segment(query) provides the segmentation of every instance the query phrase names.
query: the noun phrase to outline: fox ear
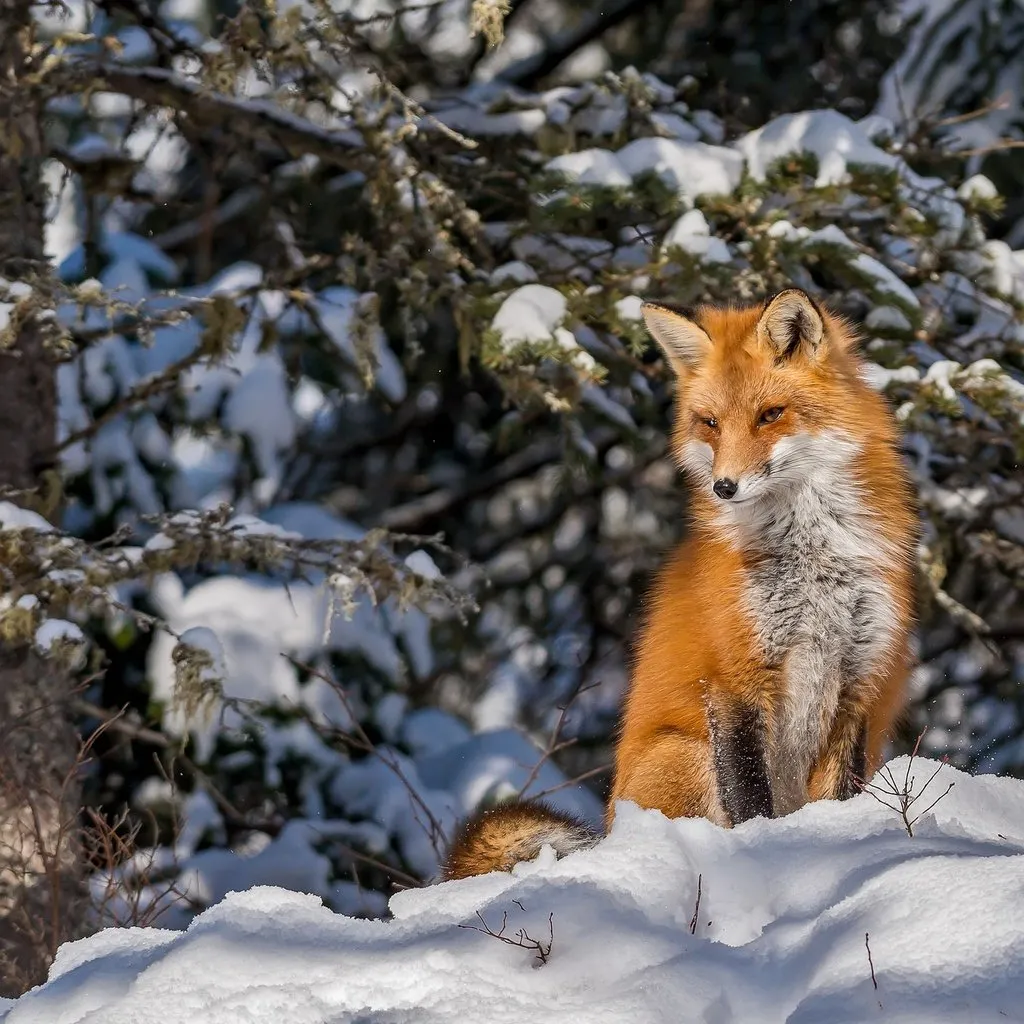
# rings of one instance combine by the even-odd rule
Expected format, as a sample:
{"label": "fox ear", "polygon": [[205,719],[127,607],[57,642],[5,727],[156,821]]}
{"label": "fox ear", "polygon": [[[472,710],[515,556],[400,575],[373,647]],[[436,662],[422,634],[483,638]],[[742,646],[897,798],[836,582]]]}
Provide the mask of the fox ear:
{"label": "fox ear", "polygon": [[711,339],[705,331],[691,319],[681,312],[656,303],[644,302],[640,308],[646,327],[661,349],[677,375],[693,370],[706,358],[712,347]]}
{"label": "fox ear", "polygon": [[822,316],[812,299],[800,289],[792,288],[781,292],[769,301],[757,325],[757,336],[772,349],[780,360],[788,359],[800,352],[812,356],[822,343],[825,328]]}

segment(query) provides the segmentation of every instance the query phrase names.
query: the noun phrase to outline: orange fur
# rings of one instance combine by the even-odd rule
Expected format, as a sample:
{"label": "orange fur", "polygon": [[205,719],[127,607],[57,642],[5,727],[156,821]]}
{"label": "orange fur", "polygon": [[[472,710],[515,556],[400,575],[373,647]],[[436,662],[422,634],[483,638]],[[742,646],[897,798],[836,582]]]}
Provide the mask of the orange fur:
{"label": "orange fur", "polygon": [[[869,776],[879,765],[885,743],[904,705],[913,607],[913,559],[917,522],[910,482],[898,456],[898,430],[885,401],[863,381],[851,331],[842,320],[821,310],[825,333],[818,358],[799,354],[781,364],[757,330],[766,306],[738,309],[701,308],[692,319],[712,341],[705,354],[689,366],[667,353],[679,376],[672,447],[681,462],[686,444],[696,437],[715,449],[715,474],[734,477],[764,464],[773,445],[789,432],[835,430],[855,439],[861,447],[850,468],[878,533],[890,544],[894,555],[881,570],[892,596],[896,621],[891,653],[859,701],[868,720],[866,770]],[[615,776],[607,818],[610,826],[617,800],[630,800],[673,816],[701,814],[720,820],[723,816],[716,792],[705,697],[710,682],[742,704],[759,707],[771,724],[785,695],[782,673],[766,664],[742,597],[756,551],[742,550],[720,525],[715,495],[698,489],[693,496],[691,534],[675,552],[653,587],[640,637],[615,760]],[[826,796],[827,744],[811,769],[811,797]],[[759,410],[779,406],[787,410],[776,422],[758,428],[753,420]],[[714,432],[694,415],[714,411],[721,424]]]}
{"label": "orange fur", "polygon": [[522,803],[511,801],[478,813],[464,825],[449,851],[442,875],[443,880],[456,879],[501,870],[510,870],[517,861],[534,859],[546,843],[561,855],[592,844],[597,838],[585,824],[572,817],[538,803]]}
{"label": "orange fur", "polygon": [[[851,328],[794,289],[758,306],[726,309],[705,307],[690,315],[645,303],[644,318],[677,375],[673,451],[692,484],[692,529],[657,577],[647,601],[625,706],[606,821],[610,827],[619,799],[660,810],[669,817],[704,816],[727,827],[756,813],[786,813],[807,800],[849,796],[852,764],[869,776],[880,764],[885,743],[904,705],[913,610],[913,567],[918,524],[910,483],[899,456],[897,426],[884,400],[864,382]],[[523,834],[553,829],[548,812],[518,804],[486,832],[472,823],[453,852],[463,875],[507,865],[512,858],[493,852],[532,849]],[[839,552],[833,560],[790,544],[778,510],[798,528]],[[725,478],[739,483],[734,500],[723,500],[711,486]],[[831,650],[829,630],[812,625],[824,620],[848,645]],[[759,520],[757,508],[774,510],[774,519]],[[758,758],[765,764],[760,790],[756,782]],[[818,507],[827,521],[815,532]]]}

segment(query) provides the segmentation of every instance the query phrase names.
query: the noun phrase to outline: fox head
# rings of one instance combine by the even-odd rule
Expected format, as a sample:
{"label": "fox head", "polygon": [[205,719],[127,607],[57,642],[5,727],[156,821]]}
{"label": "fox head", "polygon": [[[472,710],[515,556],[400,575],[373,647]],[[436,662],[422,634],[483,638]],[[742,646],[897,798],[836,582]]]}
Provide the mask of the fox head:
{"label": "fox head", "polygon": [[760,500],[844,466],[857,449],[858,411],[866,388],[859,376],[852,334],[843,321],[819,308],[803,290],[787,289],[759,306],[726,309],[704,306],[688,314],[650,301],[641,307],[645,324],[665,355],[678,380],[673,451],[696,490],[723,510],[737,515],[745,504],[750,511]]}

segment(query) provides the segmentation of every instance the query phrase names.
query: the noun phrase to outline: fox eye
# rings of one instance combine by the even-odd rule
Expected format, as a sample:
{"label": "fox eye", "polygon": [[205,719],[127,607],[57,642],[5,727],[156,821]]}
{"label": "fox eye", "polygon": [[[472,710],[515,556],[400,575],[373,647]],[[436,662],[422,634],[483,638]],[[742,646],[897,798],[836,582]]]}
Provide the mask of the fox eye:
{"label": "fox eye", "polygon": [[708,417],[702,417],[702,422],[707,426],[712,429],[717,429],[718,425],[718,422],[716,418],[712,416]]}
{"label": "fox eye", "polygon": [[774,407],[764,410],[759,418],[758,425],[764,425],[773,423],[778,420],[784,411],[784,407]]}

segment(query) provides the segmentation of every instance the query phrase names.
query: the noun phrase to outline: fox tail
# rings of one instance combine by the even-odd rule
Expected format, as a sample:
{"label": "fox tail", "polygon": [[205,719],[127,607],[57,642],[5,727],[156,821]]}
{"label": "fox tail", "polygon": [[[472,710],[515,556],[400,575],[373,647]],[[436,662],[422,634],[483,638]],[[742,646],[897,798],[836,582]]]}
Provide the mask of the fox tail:
{"label": "fox tail", "polygon": [[539,803],[514,800],[477,813],[466,822],[450,848],[443,870],[442,880],[450,880],[498,871],[509,871],[516,863],[533,859],[546,844],[552,846],[559,857],[571,852],[593,846],[600,837],[583,821]]}

